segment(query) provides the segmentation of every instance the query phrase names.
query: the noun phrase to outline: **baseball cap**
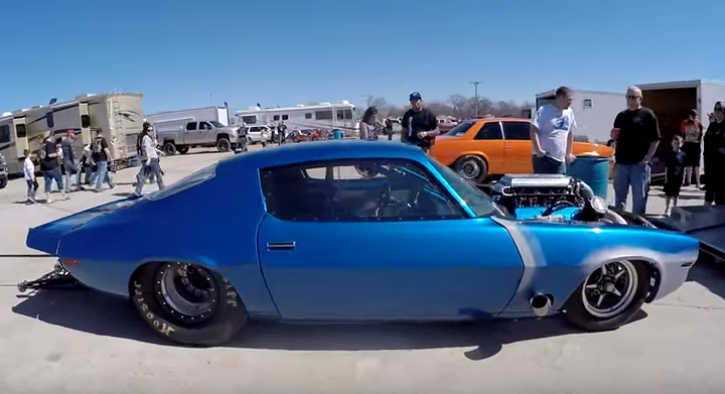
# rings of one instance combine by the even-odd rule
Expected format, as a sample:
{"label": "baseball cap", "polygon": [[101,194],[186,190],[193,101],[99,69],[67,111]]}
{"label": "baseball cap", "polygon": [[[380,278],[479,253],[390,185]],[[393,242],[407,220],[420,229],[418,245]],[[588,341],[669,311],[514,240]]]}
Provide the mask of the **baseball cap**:
{"label": "baseball cap", "polygon": [[411,101],[415,101],[422,100],[422,97],[420,93],[418,92],[414,92],[410,94],[409,99]]}

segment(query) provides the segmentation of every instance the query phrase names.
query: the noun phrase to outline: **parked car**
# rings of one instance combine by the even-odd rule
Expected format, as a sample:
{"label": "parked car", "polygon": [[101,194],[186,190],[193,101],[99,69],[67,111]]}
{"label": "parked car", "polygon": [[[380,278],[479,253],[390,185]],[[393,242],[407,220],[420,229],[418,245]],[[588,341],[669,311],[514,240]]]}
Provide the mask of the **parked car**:
{"label": "parked car", "polygon": [[245,126],[246,131],[245,131],[248,145],[261,144],[263,147],[266,146],[267,142],[271,140],[272,136],[272,131],[270,127],[265,125],[261,125],[257,126]]}
{"label": "parked car", "polygon": [[214,120],[206,121],[199,121],[192,119],[181,119],[183,120],[162,121],[154,123],[153,125],[157,140],[162,147],[163,152],[167,155],[173,155],[177,153],[186,154],[190,148],[199,147],[215,147],[222,152],[227,152],[235,149],[240,143],[238,133],[236,127],[226,126]]}
{"label": "parked car", "polygon": [[[430,151],[430,155],[443,164],[450,167],[461,174],[465,178],[474,182],[483,183],[490,175],[519,174],[532,173],[532,162],[533,149],[530,137],[530,120],[518,118],[502,118],[488,117],[477,119],[466,120],[445,134],[436,138],[436,142]],[[613,156],[613,149],[607,146],[587,142],[575,141],[573,147],[574,155],[591,154],[607,157]]]}
{"label": "parked car", "polygon": [[[523,206],[508,214],[492,198],[419,150],[408,145],[354,140],[296,144],[233,156],[140,199],[115,201],[30,229],[25,243],[30,248],[58,256],[60,265],[55,272],[93,289],[130,298],[141,316],[155,332],[170,340],[189,345],[215,345],[227,342],[252,319],[294,321],[462,321],[497,318],[543,317],[561,312],[572,325],[594,331],[614,329],[630,321],[644,303],[659,299],[681,287],[698,255],[699,242],[689,236],[650,228],[606,223],[598,214],[608,210],[600,197],[590,197],[581,206],[566,204],[567,218],[557,214],[558,206],[531,208],[528,193],[511,206]],[[543,188],[566,186],[572,180],[558,177],[512,180],[510,185],[540,183]],[[374,167],[379,175],[370,179],[359,176],[354,167]],[[49,276],[42,285],[20,284],[21,290],[49,285]],[[219,236],[222,227],[234,228],[233,236]],[[156,236],[139,237],[138,228]],[[222,204],[219,197],[243,203]]]}

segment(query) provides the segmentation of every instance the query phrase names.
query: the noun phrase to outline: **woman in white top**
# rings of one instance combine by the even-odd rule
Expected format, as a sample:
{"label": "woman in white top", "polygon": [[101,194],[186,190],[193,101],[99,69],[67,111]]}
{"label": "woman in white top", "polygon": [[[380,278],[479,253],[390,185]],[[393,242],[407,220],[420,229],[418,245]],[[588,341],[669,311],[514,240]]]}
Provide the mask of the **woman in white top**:
{"label": "woman in white top", "polygon": [[24,152],[25,157],[23,166],[24,172],[24,178],[26,181],[27,187],[26,204],[35,204],[35,195],[37,190],[39,186],[35,177],[35,166],[31,159],[31,155],[29,150],[25,149]]}
{"label": "woman in white top", "polygon": [[359,135],[361,140],[378,140],[378,136],[383,131],[383,127],[378,121],[377,116],[378,112],[376,107],[370,107],[365,111],[359,126]]}

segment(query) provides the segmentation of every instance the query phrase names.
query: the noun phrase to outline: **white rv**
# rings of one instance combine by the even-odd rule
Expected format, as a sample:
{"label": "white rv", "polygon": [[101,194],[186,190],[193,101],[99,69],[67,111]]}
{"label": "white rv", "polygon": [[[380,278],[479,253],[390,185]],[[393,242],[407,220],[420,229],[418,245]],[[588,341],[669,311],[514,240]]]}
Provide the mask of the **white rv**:
{"label": "white rv", "polygon": [[358,121],[355,106],[346,101],[337,104],[333,104],[328,102],[310,106],[300,105],[294,107],[270,108],[251,107],[247,110],[235,111],[237,122],[246,126],[257,125],[275,125],[283,121],[290,130],[295,129],[323,129],[328,130],[338,128],[349,134],[357,131]]}
{"label": "white rv", "polygon": [[27,132],[28,148],[33,152],[37,152],[41,145],[43,132],[49,131],[59,137],[69,130],[74,130],[76,135],[81,137],[76,139],[76,153],[80,158],[83,146],[89,144],[99,130],[108,142],[112,154],[117,163],[123,166],[129,158],[136,156],[136,144],[137,136],[141,132],[143,123],[142,94],[136,93],[107,93],[98,95],[90,94],[79,95],[74,100],[35,107],[21,113],[25,118]]}
{"label": "white rv", "polygon": [[198,121],[203,121],[207,122],[214,121],[219,123],[224,126],[229,126],[229,115],[228,108],[223,106],[213,106],[209,107],[181,110],[160,112],[147,115],[146,119],[151,123],[177,121],[191,119]]}
{"label": "white rv", "polygon": [[23,169],[23,151],[28,148],[28,140],[26,130],[25,118],[23,114],[23,110],[15,110],[17,111],[4,113],[0,118],[0,153],[3,157],[6,173],[13,174],[17,174],[22,173]]}

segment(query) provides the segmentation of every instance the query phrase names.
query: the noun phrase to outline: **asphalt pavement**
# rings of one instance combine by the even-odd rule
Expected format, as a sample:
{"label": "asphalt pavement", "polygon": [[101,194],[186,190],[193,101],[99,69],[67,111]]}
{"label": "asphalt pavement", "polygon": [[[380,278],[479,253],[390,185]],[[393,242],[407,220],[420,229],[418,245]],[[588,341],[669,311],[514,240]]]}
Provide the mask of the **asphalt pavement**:
{"label": "asphalt pavement", "polygon": [[[26,297],[18,294],[15,283],[36,277],[52,268],[52,258],[0,258],[0,393],[142,394],[147,393],[348,393],[572,393],[593,394],[617,392],[723,393],[725,356],[725,275],[722,269],[697,263],[688,282],[676,293],[648,306],[633,322],[613,332],[584,334],[570,329],[557,319],[458,325],[345,325],[341,326],[254,324],[227,346],[209,349],[182,348],[161,341],[146,327],[128,302],[90,291],[40,292]],[[135,168],[118,172],[116,190],[100,193],[74,192],[69,200],[47,205],[24,206],[16,203],[24,194],[23,180],[12,181],[8,188],[0,191],[0,253],[36,253],[23,246],[27,228],[130,193]],[[194,153],[162,159],[168,183],[228,155],[216,153]],[[650,200],[650,213],[660,213],[665,207],[655,187]],[[682,204],[700,204],[701,192],[688,190]]]}

